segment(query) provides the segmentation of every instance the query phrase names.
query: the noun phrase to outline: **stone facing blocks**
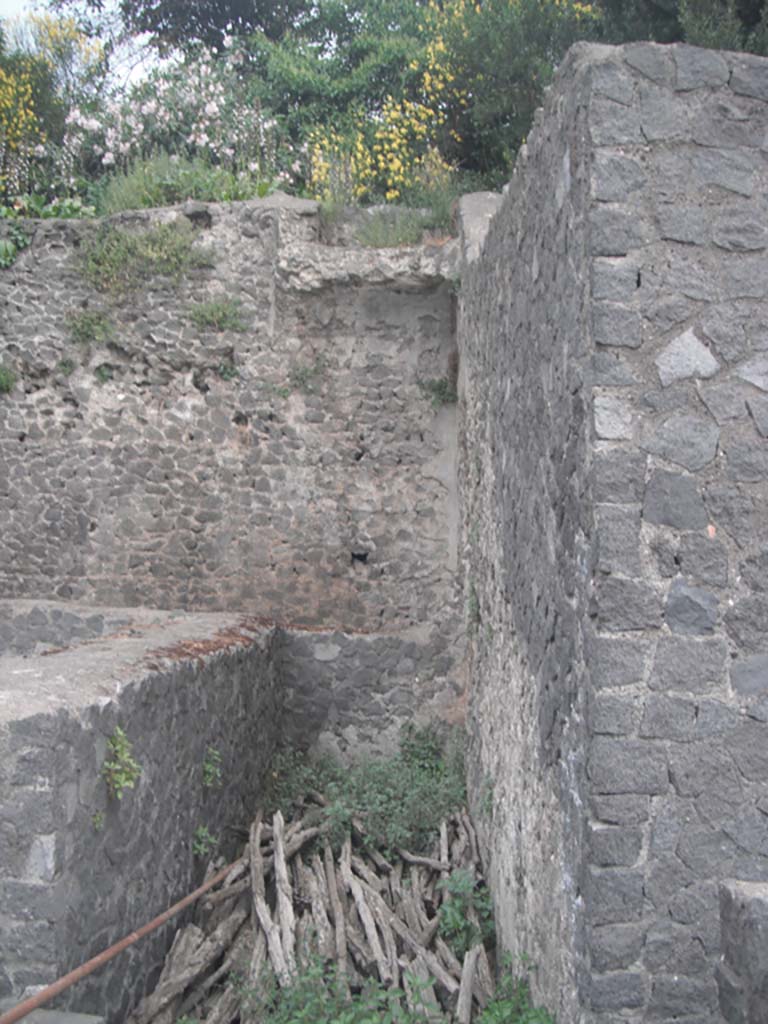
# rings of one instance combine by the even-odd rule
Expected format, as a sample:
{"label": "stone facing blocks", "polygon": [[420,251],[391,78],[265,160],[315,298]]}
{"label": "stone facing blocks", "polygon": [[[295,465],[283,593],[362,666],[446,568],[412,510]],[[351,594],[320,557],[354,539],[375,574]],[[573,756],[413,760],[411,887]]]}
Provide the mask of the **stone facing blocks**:
{"label": "stone facing blocks", "polygon": [[[495,821],[486,830],[497,901],[517,900],[516,925],[540,966],[539,991],[556,996],[563,986],[579,992],[564,1018],[594,1021],[719,1021],[714,971],[719,955],[718,883],[725,877],[768,880],[768,604],[765,599],[768,475],[764,409],[768,392],[763,334],[768,307],[768,173],[762,151],[768,125],[768,62],[750,56],[644,44],[621,49],[576,46],[563,65],[462,296],[465,329],[482,339],[463,342],[467,401],[464,473],[465,570],[494,633],[472,644],[477,793],[485,775],[503,785],[504,837]],[[521,854],[554,826],[543,814],[560,817],[562,837],[554,846],[568,911],[546,926],[534,893],[546,869]],[[576,635],[584,634],[582,651],[552,688],[550,660],[540,658],[539,627],[548,628],[566,590],[573,594]],[[570,442],[541,410],[548,403],[579,438],[569,480],[578,502],[546,480]],[[562,719],[558,778],[534,743],[541,712],[549,722],[554,698]],[[493,305],[484,299],[483,278],[496,276],[504,239],[514,282]],[[506,735],[524,746],[525,756],[513,765],[491,750]],[[590,400],[591,429],[580,427],[570,404],[579,387]],[[497,568],[510,556],[495,536],[513,537],[514,570],[500,583]],[[543,541],[550,578],[521,555]],[[570,160],[570,187],[563,200],[553,179],[564,158]],[[578,735],[584,714],[589,752],[583,772],[578,771]],[[574,963],[544,953],[577,937]],[[496,453],[472,469],[473,450],[490,441]],[[543,790],[548,796],[533,819],[521,806]],[[583,538],[575,586],[571,538]],[[568,692],[576,677],[587,708]],[[468,543],[477,518],[484,541]],[[494,426],[511,418],[516,418],[499,437]],[[578,292],[579,274],[589,283],[588,295]]]}

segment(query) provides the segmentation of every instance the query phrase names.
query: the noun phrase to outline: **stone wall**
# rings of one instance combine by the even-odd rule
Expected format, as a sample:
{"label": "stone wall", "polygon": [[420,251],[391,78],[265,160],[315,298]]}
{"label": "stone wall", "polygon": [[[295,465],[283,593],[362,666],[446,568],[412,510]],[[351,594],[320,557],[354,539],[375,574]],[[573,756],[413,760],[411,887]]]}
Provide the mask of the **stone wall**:
{"label": "stone wall", "polygon": [[[139,610],[129,614],[121,631],[42,656],[0,658],[0,1001],[57,978],[147,922],[200,883],[206,860],[192,855],[193,834],[203,825],[220,841],[216,853],[232,857],[239,849],[238,831],[252,816],[262,794],[262,784],[279,732],[281,692],[276,676],[273,634],[232,615],[183,615]],[[139,943],[112,968],[97,972],[68,992],[64,1003],[124,1021],[128,1009],[155,981],[176,922]],[[109,795],[102,773],[109,739],[118,725],[125,731],[142,773],[134,790],[126,789],[119,800]],[[209,746],[219,751],[222,785],[205,788],[202,769]],[[74,608],[73,612],[88,621],[88,609]]]}
{"label": "stone wall", "polygon": [[719,1003],[724,1019],[730,1024],[760,1024],[768,1018],[768,884],[753,882],[727,882],[720,885],[720,913],[722,933],[722,959],[718,967]]}
{"label": "stone wall", "polygon": [[[192,269],[179,282],[159,277],[123,297],[99,294],[83,275],[83,247],[102,227],[84,222],[45,222],[30,226],[32,244],[0,278],[5,316],[0,327],[0,358],[20,376],[16,388],[0,402],[0,482],[4,521],[0,539],[0,592],[4,597],[78,600],[96,604],[198,609],[241,609],[266,618],[313,627],[385,630],[421,624],[434,603],[450,603],[457,517],[452,462],[456,433],[450,408],[437,413],[418,382],[448,376],[453,348],[452,245],[381,252],[319,244],[317,204],[279,199],[187,209],[200,232],[194,248],[210,255],[212,266]],[[197,304],[215,297],[239,302],[242,330],[202,330],[189,319]],[[79,345],[71,336],[70,318],[85,310],[103,312],[112,322],[112,337],[102,345]],[[138,233],[154,222],[189,223],[178,210],[118,216],[111,224]]]}
{"label": "stone wall", "polygon": [[768,639],[764,575],[768,492],[766,318],[768,291],[764,142],[768,118],[768,62],[755,57],[639,44],[619,49],[576,46],[562,68],[478,259],[462,277],[461,345],[466,409],[461,441],[465,588],[475,627],[471,670],[472,787],[476,813],[485,816],[484,831],[503,941],[539,962],[536,990],[571,1021],[719,1021],[715,969],[720,949],[718,883],[724,878],[768,880]]}

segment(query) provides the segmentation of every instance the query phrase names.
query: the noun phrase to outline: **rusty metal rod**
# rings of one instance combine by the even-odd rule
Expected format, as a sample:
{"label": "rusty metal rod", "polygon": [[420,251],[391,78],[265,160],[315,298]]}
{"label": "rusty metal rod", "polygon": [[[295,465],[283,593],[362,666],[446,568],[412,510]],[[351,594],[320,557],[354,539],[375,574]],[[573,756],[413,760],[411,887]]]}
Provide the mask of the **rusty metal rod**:
{"label": "rusty metal rod", "polygon": [[0,1016],[0,1024],[14,1024],[111,960],[124,950],[164,924],[183,909],[187,907],[215,885],[224,880],[229,872],[242,862],[243,857],[218,872],[202,885],[144,926],[130,934],[34,995]]}

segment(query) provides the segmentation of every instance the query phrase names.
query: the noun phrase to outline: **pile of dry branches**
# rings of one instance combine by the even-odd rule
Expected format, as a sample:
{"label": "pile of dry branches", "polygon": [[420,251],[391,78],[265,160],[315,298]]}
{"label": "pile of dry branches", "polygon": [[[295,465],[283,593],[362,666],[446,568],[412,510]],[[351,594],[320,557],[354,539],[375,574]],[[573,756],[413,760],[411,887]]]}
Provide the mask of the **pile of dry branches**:
{"label": "pile of dry branches", "polygon": [[475,831],[465,811],[443,822],[433,856],[419,856],[402,849],[388,860],[368,842],[362,822],[356,821],[335,857],[323,826],[325,798],[314,793],[314,804],[288,826],[279,810],[268,825],[260,815],[253,822],[244,854],[220,886],[209,891],[201,908],[204,927],[192,923],[178,931],[155,991],[141,1002],[128,1024],[170,1024],[187,1015],[210,1024],[233,1024],[254,1019],[243,1005],[242,990],[267,993],[286,986],[311,963],[333,964],[335,981],[348,993],[361,991],[371,980],[402,990],[409,1009],[425,1008],[428,1020],[470,1023],[473,1014],[493,998],[493,981],[487,954],[480,941],[459,961],[439,932],[442,880],[459,868],[480,879],[481,867]]}

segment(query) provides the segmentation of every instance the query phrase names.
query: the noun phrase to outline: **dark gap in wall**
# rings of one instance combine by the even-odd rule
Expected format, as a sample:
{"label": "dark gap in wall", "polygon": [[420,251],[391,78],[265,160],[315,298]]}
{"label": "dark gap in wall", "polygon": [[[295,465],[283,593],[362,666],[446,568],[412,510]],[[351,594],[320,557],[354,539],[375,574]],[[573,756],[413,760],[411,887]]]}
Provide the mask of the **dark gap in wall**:
{"label": "dark gap in wall", "polygon": [[358,562],[363,564],[367,564],[369,552],[361,552],[351,551],[351,564]]}

